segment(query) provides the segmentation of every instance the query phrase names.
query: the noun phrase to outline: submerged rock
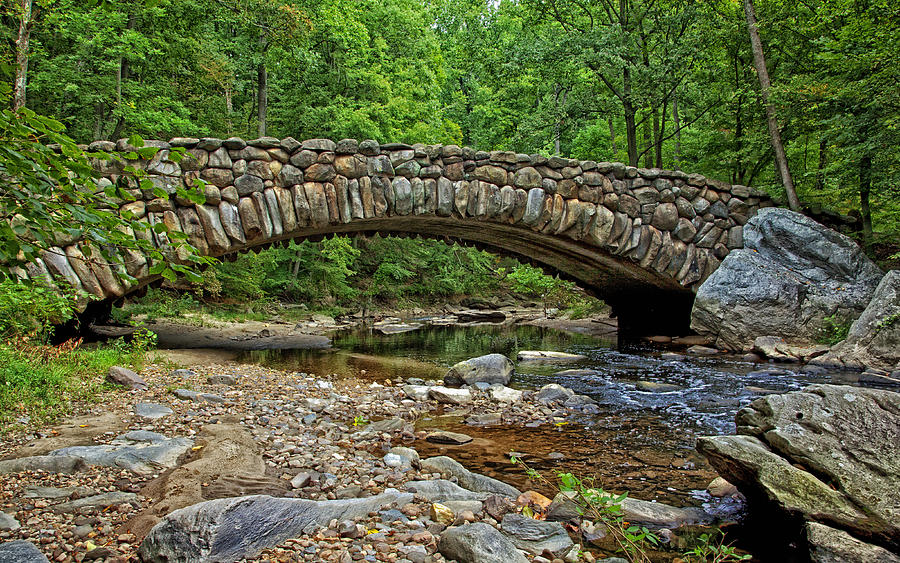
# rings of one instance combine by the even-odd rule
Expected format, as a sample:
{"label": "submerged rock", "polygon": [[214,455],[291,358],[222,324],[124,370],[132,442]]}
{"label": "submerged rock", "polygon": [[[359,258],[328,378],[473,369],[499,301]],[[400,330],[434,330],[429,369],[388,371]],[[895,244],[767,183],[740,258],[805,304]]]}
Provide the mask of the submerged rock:
{"label": "submerged rock", "polygon": [[866,541],[875,541],[893,549],[900,547],[900,394],[889,391],[830,385],[811,385],[802,391],[759,398],[738,413],[736,419],[739,435],[700,438],[697,447],[724,478],[738,486],[756,510],[773,510],[788,518],[799,518],[841,528]]}
{"label": "submerged rock", "polygon": [[498,384],[504,385],[508,384],[514,374],[514,365],[507,357],[501,354],[490,354],[462,361],[452,366],[444,377],[444,383],[449,386],[473,385],[477,383]]}
{"label": "submerged rock", "polygon": [[474,439],[470,436],[465,434],[447,431],[435,431],[428,434],[425,439],[429,442],[443,444],[459,445],[469,443]]}
{"label": "submerged rock", "polygon": [[749,348],[757,336],[770,335],[807,343],[815,342],[826,329],[825,317],[853,320],[865,309],[883,273],[862,251],[854,241],[798,213],[778,208],[761,209],[743,228],[744,248],[733,250],[698,290],[691,316],[691,328],[703,335],[714,337],[717,347],[740,350]]}
{"label": "submerged rock", "polygon": [[139,555],[144,562],[199,561],[235,561],[253,557],[265,549],[276,545],[290,538],[310,534],[328,525],[331,520],[352,520],[366,515],[392,503],[403,504],[411,500],[411,495],[405,495],[395,490],[389,490],[382,494],[366,498],[329,501],[315,501],[300,499],[276,498],[264,495],[256,495],[207,501],[174,511],[153,527],[140,546]]}
{"label": "submerged rock", "polygon": [[517,360],[521,362],[537,362],[560,363],[580,361],[586,359],[587,356],[554,351],[538,351],[526,350],[518,352],[517,356]]}

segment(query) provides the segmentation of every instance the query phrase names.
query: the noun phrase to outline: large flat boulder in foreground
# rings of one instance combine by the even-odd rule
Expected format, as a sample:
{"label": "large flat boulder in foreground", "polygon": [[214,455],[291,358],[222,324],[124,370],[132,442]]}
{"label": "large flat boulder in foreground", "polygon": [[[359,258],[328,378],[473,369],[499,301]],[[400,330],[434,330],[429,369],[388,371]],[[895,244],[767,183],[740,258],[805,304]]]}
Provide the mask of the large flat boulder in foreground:
{"label": "large flat boulder in foreground", "polygon": [[788,521],[812,521],[845,531],[861,540],[896,550],[900,547],[900,394],[890,391],[831,385],[812,385],[799,392],[762,397],[740,411],[736,418],[738,435],[699,438],[697,447],[724,478],[738,486],[751,502],[754,510],[777,512]]}
{"label": "large flat boulder in foreground", "polygon": [[744,248],[732,251],[713,274],[698,289],[691,316],[691,328],[702,335],[713,337],[717,347],[735,350],[749,349],[757,336],[777,336],[793,343],[810,344],[821,338],[829,325],[824,319],[851,322],[863,312],[883,274],[853,240],[802,215],[785,209],[766,208],[750,219],[743,229]]}
{"label": "large flat boulder in foreground", "polygon": [[412,495],[390,490],[374,497],[329,501],[317,501],[256,495],[207,501],[174,511],[153,527],[141,544],[139,555],[143,562],[231,562],[253,557],[265,549],[277,545],[290,538],[310,534],[328,525],[331,520],[353,520],[392,503],[402,505],[412,499]]}

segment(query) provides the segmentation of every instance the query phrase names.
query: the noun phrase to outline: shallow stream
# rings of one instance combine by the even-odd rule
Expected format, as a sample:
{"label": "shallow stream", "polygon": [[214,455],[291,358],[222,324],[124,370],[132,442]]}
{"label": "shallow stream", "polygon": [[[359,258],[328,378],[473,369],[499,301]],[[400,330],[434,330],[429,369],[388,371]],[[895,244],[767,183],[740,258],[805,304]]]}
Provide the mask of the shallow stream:
{"label": "shallow stream", "polygon": [[[495,426],[477,427],[464,424],[462,415],[447,409],[443,415],[422,417],[417,425],[421,429],[444,429],[472,435],[473,442],[460,446],[440,445],[418,440],[413,446],[423,455],[450,455],[472,470],[496,477],[524,489],[532,488],[551,495],[546,485],[530,483],[522,467],[510,463],[509,452],[515,452],[532,467],[551,477],[557,472],[572,472],[583,477],[594,477],[605,489],[647,500],[656,500],[678,506],[701,505],[726,517],[736,508],[732,501],[711,498],[703,491],[716,474],[694,448],[697,436],[733,433],[735,412],[762,394],[795,390],[812,383],[829,382],[853,383],[853,375],[801,373],[797,367],[756,365],[725,357],[689,357],[680,362],[662,359],[665,350],[646,347],[617,348],[615,341],[539,327],[486,325],[469,327],[433,326],[386,336],[368,328],[336,334],[332,350],[267,350],[243,352],[238,359],[286,370],[378,381],[401,378],[441,379],[448,367],[461,360],[488,353],[500,353],[514,359],[519,350],[552,350],[585,355],[585,360],[567,363],[517,363],[515,376],[509,386],[521,389],[537,389],[548,383],[558,383],[597,399],[601,412],[595,415],[575,414],[560,423],[528,427]],[[580,370],[573,374],[559,373],[564,370]]]}

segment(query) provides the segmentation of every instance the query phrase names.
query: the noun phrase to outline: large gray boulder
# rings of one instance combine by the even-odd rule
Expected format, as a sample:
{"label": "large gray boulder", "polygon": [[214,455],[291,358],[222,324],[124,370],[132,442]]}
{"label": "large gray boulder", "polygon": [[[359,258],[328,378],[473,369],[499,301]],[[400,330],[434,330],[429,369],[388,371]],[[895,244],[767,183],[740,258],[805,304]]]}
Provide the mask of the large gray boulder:
{"label": "large gray boulder", "polygon": [[738,436],[700,437],[697,447],[724,478],[739,487],[757,510],[773,510],[790,521],[807,520],[842,529],[865,541],[877,543],[892,549],[900,548],[900,394],[888,391],[831,385],[813,385],[800,392],[768,396],[758,399],[739,412],[736,417]]}
{"label": "large gray boulder", "polygon": [[502,354],[489,354],[459,362],[450,368],[444,378],[445,384],[449,386],[473,385],[476,383],[498,384],[507,385],[514,374],[514,366],[511,360]]}
{"label": "large gray boulder", "polygon": [[765,208],[750,220],[743,228],[744,248],[731,251],[717,270],[699,287],[692,311],[691,327],[702,335],[714,337],[717,347],[737,350],[750,349],[756,336],[779,336],[790,342],[813,343],[827,331],[825,317],[850,322],[863,312],[882,276],[880,269],[867,257],[853,240],[795,212],[778,208]]}
{"label": "large gray boulder", "polygon": [[450,560],[455,560],[461,563],[527,563],[527,559],[519,552],[511,541],[499,531],[487,524],[480,522],[449,528],[441,534],[438,549],[443,556]]}
{"label": "large gray boulder", "polygon": [[140,546],[139,555],[142,561],[164,563],[185,562],[230,562],[254,557],[266,548],[274,546],[290,538],[310,534],[327,525],[333,519],[340,521],[360,518],[391,503],[404,504],[412,499],[412,495],[400,493],[390,489],[384,493],[373,497],[330,501],[316,501],[256,495],[207,501],[174,511],[153,527]]}
{"label": "large gray boulder", "polygon": [[871,300],[866,308],[856,321],[852,324],[846,339],[832,348],[831,352],[820,358],[816,359],[815,363],[842,365],[855,368],[873,367],[890,371],[900,369],[900,270],[891,270],[883,278],[875,290]]}
{"label": "large gray boulder", "polygon": [[7,542],[0,544],[0,563],[47,563],[48,559],[38,548],[28,541],[21,540]]}
{"label": "large gray boulder", "polygon": [[900,556],[892,553],[881,547],[865,543],[855,538],[846,532],[820,524],[808,522],[806,528],[811,563],[869,563],[873,562],[886,563],[900,563]]}

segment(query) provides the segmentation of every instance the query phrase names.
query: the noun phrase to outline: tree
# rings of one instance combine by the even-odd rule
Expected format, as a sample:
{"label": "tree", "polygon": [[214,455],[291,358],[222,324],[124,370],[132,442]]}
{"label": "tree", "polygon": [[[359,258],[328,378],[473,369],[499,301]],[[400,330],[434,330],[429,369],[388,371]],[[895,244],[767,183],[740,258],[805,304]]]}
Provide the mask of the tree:
{"label": "tree", "polygon": [[29,40],[32,24],[32,10],[33,4],[32,0],[20,0],[17,6],[19,13],[19,19],[18,36],[16,42],[16,68],[15,89],[13,105],[13,110],[18,110],[24,107],[26,102],[28,60]]}
{"label": "tree", "polygon": [[[197,255],[182,233],[170,232],[162,226],[155,227],[180,249],[184,260],[177,263],[154,245],[150,236],[135,236],[136,233],[149,233],[150,225],[128,213],[121,213],[113,200],[129,201],[135,199],[127,189],[129,178],[140,179],[140,172],[131,165],[123,165],[123,183],[105,186],[97,181],[100,176],[89,159],[127,159],[132,161],[153,156],[157,149],[144,146],[139,138],[131,139],[137,149],[120,155],[99,152],[85,153],[64,132],[61,122],[37,114],[26,107],[16,111],[4,109],[0,113],[0,273],[5,277],[28,278],[23,269],[46,253],[59,253],[62,246],[78,243],[88,260],[113,266],[126,284],[136,281],[129,269],[120,267],[130,259],[143,260],[149,274],[159,274],[172,280],[182,273],[190,279],[199,279],[192,267],[211,261]],[[179,189],[179,195],[202,202],[202,192]],[[7,83],[0,83],[0,98],[9,97],[11,89]],[[166,195],[144,178],[140,187]]]}
{"label": "tree", "polygon": [[763,101],[766,111],[767,123],[778,169],[790,207],[794,211],[800,211],[800,204],[794,186],[783,144],[774,104],[769,100],[771,83],[766,65],[765,57],[758,29],[758,25],[753,0],[744,0],[744,7],[753,55],[754,63],[760,84]]}

